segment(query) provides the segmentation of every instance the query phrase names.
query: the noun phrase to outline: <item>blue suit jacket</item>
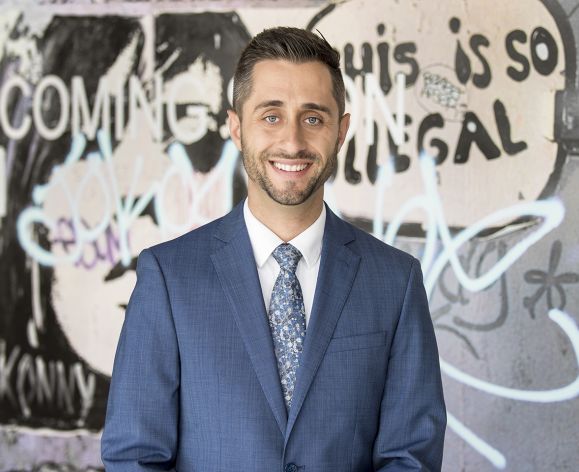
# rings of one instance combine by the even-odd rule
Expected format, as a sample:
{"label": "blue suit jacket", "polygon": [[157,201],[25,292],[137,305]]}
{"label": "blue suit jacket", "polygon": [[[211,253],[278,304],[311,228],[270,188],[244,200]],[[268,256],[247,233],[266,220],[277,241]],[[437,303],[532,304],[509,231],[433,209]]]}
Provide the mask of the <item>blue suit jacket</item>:
{"label": "blue suit jacket", "polygon": [[414,258],[383,243],[335,216],[328,208],[318,280],[291,409],[286,413],[268,322],[251,245],[243,217],[242,205],[238,205],[230,214],[177,239],[143,251],[138,260],[136,287],[131,297],[116,354],[102,444],[102,457],[108,472],[159,470],[197,471],[308,472],[440,470],[446,420],[437,349],[419,264]]}

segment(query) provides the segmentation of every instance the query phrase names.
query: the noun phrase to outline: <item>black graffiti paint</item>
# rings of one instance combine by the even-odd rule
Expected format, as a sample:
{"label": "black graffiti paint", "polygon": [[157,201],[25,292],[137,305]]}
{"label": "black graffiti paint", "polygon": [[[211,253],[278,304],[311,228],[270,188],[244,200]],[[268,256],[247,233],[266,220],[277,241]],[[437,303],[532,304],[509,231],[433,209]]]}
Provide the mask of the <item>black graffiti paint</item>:
{"label": "black graffiti paint", "polygon": [[492,77],[490,65],[489,64],[483,53],[482,48],[488,48],[490,45],[490,41],[484,36],[480,34],[475,34],[470,39],[469,44],[474,54],[479,61],[482,68],[482,72],[473,74],[472,81],[475,86],[482,89],[488,87],[491,82]]}
{"label": "black graffiti paint", "polygon": [[[469,353],[476,359],[480,358],[477,347],[471,335],[477,332],[490,332],[498,329],[504,325],[509,313],[509,302],[507,280],[508,275],[504,274],[486,289],[495,291],[499,302],[495,313],[491,310],[482,320],[472,320],[461,316],[473,302],[473,297],[477,294],[469,294],[455,277],[450,264],[445,266],[437,282],[437,288],[441,294],[442,304],[432,308],[432,313],[435,329],[445,331],[455,336],[457,340],[461,342]],[[466,272],[476,277],[480,277],[489,265],[495,264],[507,253],[507,245],[503,242],[496,243],[492,242],[483,245],[474,241],[459,256],[460,262]]]}
{"label": "black graffiti paint", "polygon": [[554,70],[558,62],[558,49],[555,40],[548,30],[542,27],[537,27],[533,32],[531,36],[531,52],[532,62],[535,69],[540,74],[546,76],[550,75]]}
{"label": "black graffiti paint", "polygon": [[344,160],[344,174],[347,182],[354,185],[359,184],[362,180],[362,175],[359,171],[354,168],[354,161],[356,158],[356,139],[351,139],[346,150],[346,157]]}
{"label": "black graffiti paint", "polygon": [[[417,145],[417,154],[420,155],[426,150],[424,145],[425,135],[430,129],[437,128],[443,128],[444,124],[444,120],[441,114],[435,113],[426,116],[422,121],[419,127]],[[435,160],[435,164],[439,165],[443,163],[448,155],[448,145],[442,140],[438,138],[432,138],[429,143],[431,147],[435,147],[437,151],[436,155],[429,151],[429,155]]]}
{"label": "black graffiti paint", "polygon": [[472,144],[476,144],[485,157],[489,160],[498,158],[501,154],[499,149],[494,142],[483,124],[475,112],[468,111],[465,115],[459,138],[454,157],[454,162],[458,164],[463,164],[467,162],[470,156]]}
{"label": "black graffiti paint", "polygon": [[[354,80],[359,76],[363,78],[364,74],[373,71],[373,67],[372,63],[373,59],[373,55],[372,46],[366,42],[360,46],[360,57],[362,64],[359,68],[354,65],[354,54],[355,50],[353,45],[349,43],[344,46],[344,73]],[[388,70],[387,71],[388,63],[387,60],[381,69],[380,80],[381,87],[389,90],[391,86],[391,82]],[[365,89],[365,85],[362,79],[362,85],[364,91]],[[389,45],[385,44],[388,49],[386,51],[386,56],[388,53]]]}
{"label": "black graffiti paint", "polygon": [[[373,184],[375,183],[378,176],[377,153],[377,140],[375,140],[373,144],[368,147],[367,161],[366,170],[368,177],[369,181]],[[374,121],[373,128],[374,136],[376,136],[378,132],[378,126]]]}
{"label": "black graffiti paint", "polygon": [[[472,61],[459,40],[457,38],[454,64],[457,78],[461,84],[466,85],[472,77],[472,83],[477,87],[482,89],[488,87],[492,79],[491,67],[483,52],[483,48],[489,48],[490,42],[483,34],[473,34],[469,40],[469,46],[471,51],[478,61],[481,72],[473,73],[473,68]],[[457,17],[452,17],[449,23],[449,27],[452,33],[456,34],[460,31],[461,23]]]}
{"label": "black graffiti paint", "polygon": [[[169,60],[170,66],[163,70],[163,80],[166,82],[185,72],[196,60],[201,60],[205,68],[209,64],[217,66],[221,75],[221,106],[217,114],[209,110],[208,114],[217,124],[216,129],[210,129],[200,140],[185,146],[188,155],[194,168],[198,171],[205,173],[210,171],[220,159],[224,141],[219,129],[226,124],[227,110],[230,106],[227,97],[227,88],[233,75],[236,62],[243,48],[249,41],[251,36],[244,26],[237,14],[208,12],[197,14],[181,15],[165,14],[155,18],[156,64],[160,68]],[[165,122],[164,135],[171,141],[171,131]],[[183,114],[187,106],[197,104],[186,102],[180,108]]]}
{"label": "black graffiti paint", "polygon": [[536,269],[528,270],[524,275],[524,279],[526,283],[536,288],[533,294],[523,298],[523,305],[529,312],[531,318],[536,319],[537,304],[545,297],[545,310],[556,308],[562,310],[566,307],[567,301],[567,292],[570,285],[579,284],[579,273],[571,271],[560,273],[559,268],[561,261],[563,248],[560,240],[555,240],[551,246],[549,257],[548,266],[546,270]]}
{"label": "black graffiti paint", "polygon": [[[465,115],[454,158],[454,162],[458,164],[463,164],[467,162],[470,154],[472,144],[476,144],[485,157],[489,160],[495,159],[501,156],[501,151],[491,137],[485,126],[475,113],[469,111]],[[523,141],[513,142],[511,136],[511,129],[510,122],[503,104],[500,100],[495,100],[493,108],[495,119],[496,127],[499,133],[503,150],[509,155],[515,155],[527,148],[527,144]]]}
{"label": "black graffiti paint", "polygon": [[[498,310],[495,316],[488,321],[476,322],[472,320],[466,319],[459,315],[453,316],[453,321],[456,326],[472,331],[487,332],[493,331],[503,326],[507,318],[509,311],[509,305],[507,285],[507,277],[504,272],[500,278],[487,288],[490,289],[497,284],[500,286]],[[496,255],[490,264],[494,265],[505,256],[507,249],[507,244],[501,241],[497,243],[493,242],[488,243],[476,261],[474,275],[478,278],[482,276],[484,272],[483,268],[486,264],[487,258],[492,254]]]}
{"label": "black graffiti paint", "polygon": [[407,66],[408,72],[404,74],[407,86],[410,86],[416,83],[419,73],[419,66],[414,56],[417,52],[417,45],[413,42],[406,42],[397,45],[394,50],[394,59],[398,64]]}
{"label": "black graffiti paint", "polygon": [[[569,14],[556,1],[542,0],[543,5],[555,23],[564,47],[558,50],[556,41],[549,41],[556,35],[548,30],[534,35],[536,44],[531,45],[529,39],[533,32],[515,29],[502,37],[489,42],[488,49],[503,47],[506,55],[511,60],[511,64],[506,64],[504,70],[498,70],[497,65],[487,60],[485,41],[478,40],[472,43],[490,67],[490,78],[485,80],[485,66],[473,51],[469,40],[463,46],[457,36],[461,28],[460,19],[456,17],[440,21],[448,21],[448,27],[456,42],[449,44],[455,48],[451,63],[442,65],[454,70],[460,84],[467,84],[474,73],[484,75],[476,82],[483,85],[488,81],[487,91],[493,91],[491,78],[505,72],[514,82],[524,82],[536,69],[532,61],[534,55],[537,66],[542,67],[542,73],[554,73],[562,56],[565,62],[559,67],[569,93],[564,97],[575,97],[572,93],[576,87],[576,50],[573,29],[569,21]],[[349,68],[348,76],[363,85],[363,75],[372,71],[378,78],[383,91],[392,89],[392,84],[390,67],[392,63],[386,59],[392,55],[390,44],[383,42],[375,47],[378,57],[373,57],[374,64],[380,60],[380,70],[371,70],[369,55],[373,45],[367,43],[369,47],[357,46],[351,42],[346,45]],[[427,151],[440,164],[446,161],[453,143],[437,134],[444,134],[445,119],[441,114],[431,113],[419,121],[413,116],[418,127],[417,151]],[[523,140],[513,138],[520,136],[521,130],[510,126],[509,111],[497,96],[493,105],[500,143],[495,143],[495,147],[503,146],[502,153],[512,156],[527,146]],[[567,152],[564,146],[558,146],[554,169],[542,191],[539,198],[544,198],[552,195],[561,176],[562,168]],[[308,29],[312,31],[322,22],[340,10],[340,6],[333,4],[319,11],[308,24]],[[569,119],[575,107],[563,105],[555,118],[555,130],[568,127],[569,123],[561,124],[561,120]],[[366,157],[366,171],[369,182],[375,182],[377,157],[369,151]],[[400,234],[419,236],[424,236],[423,229],[411,223],[402,226]],[[447,108],[450,103],[456,104],[456,94],[445,93],[437,104]],[[363,218],[356,218],[351,221],[366,229],[372,229],[372,222]],[[379,23],[376,29],[379,36],[384,36],[387,26]],[[358,174],[365,168],[362,162],[352,167]],[[575,146],[567,136],[560,142]],[[428,68],[430,64],[417,64],[416,69]],[[494,126],[492,122],[484,125],[490,127]],[[411,159],[410,168],[416,163]],[[370,148],[376,149],[376,141]],[[469,110],[461,109],[461,114]],[[579,120],[569,120],[573,124]],[[574,138],[575,134],[567,133]]]}
{"label": "black graffiti paint", "polygon": [[[388,129],[387,132],[388,140],[390,152],[390,156],[393,162],[395,172],[398,173],[404,172],[408,170],[410,166],[410,157],[407,155],[401,153],[398,146],[395,143],[391,134]],[[412,117],[409,115],[405,115],[404,125],[405,123],[405,129],[408,129],[408,126],[412,124]],[[403,143],[407,143],[409,141],[409,137],[408,133],[404,132]]]}
{"label": "black graffiti paint", "polygon": [[504,105],[501,100],[496,100],[493,107],[496,119],[497,127],[504,151],[509,155],[514,155],[528,148],[526,142],[522,141],[513,142],[511,136],[511,125]]}
{"label": "black graffiti paint", "polygon": [[[470,61],[459,40],[456,40],[456,48],[454,64],[457,77],[461,84],[466,84],[471,74],[471,66]],[[455,35],[460,31],[461,23],[459,19],[453,16],[449,22],[449,28]]]}
{"label": "black graffiti paint", "polygon": [[541,75],[547,76],[553,73],[558,63],[559,57],[559,52],[558,47],[553,36],[549,31],[542,27],[537,27],[532,32],[530,36],[530,42],[526,32],[522,30],[518,29],[511,31],[507,36],[505,40],[505,45],[506,51],[509,56],[515,63],[515,65],[510,65],[507,69],[508,76],[514,80],[520,82],[526,80],[533,69]]}
{"label": "black graffiti paint", "polygon": [[[80,428],[97,431],[102,428],[110,379],[92,368],[76,353],[59,324],[53,301],[55,274],[54,268],[40,265],[38,269],[39,304],[42,314],[42,324],[33,320],[32,264],[17,240],[17,220],[22,210],[31,205],[33,188],[49,181],[53,168],[63,163],[70,149],[72,138],[70,127],[55,140],[45,140],[34,127],[21,139],[10,139],[0,132],[0,146],[7,150],[8,201],[0,241],[0,335],[4,341],[0,362],[0,373],[5,389],[0,392],[0,423],[67,430]],[[131,65],[126,75],[140,79],[144,69],[141,57],[146,37],[139,18],[111,16],[89,17],[61,17],[53,17],[41,37],[35,38],[43,64],[42,76],[54,75],[69,85],[73,77],[82,77],[90,109],[94,108],[99,82],[123,52],[136,40],[136,47],[128,61]],[[228,105],[226,88],[233,74],[236,59],[251,36],[235,13],[206,13],[182,15],[163,15],[156,18],[156,68],[166,64],[166,59],[172,55],[177,58],[162,70],[166,81],[185,71],[198,58],[219,68],[222,78],[221,109],[211,116],[220,126],[224,124]],[[76,264],[78,270],[90,270],[95,263],[113,264],[102,282],[110,283],[128,270],[134,270],[134,263],[126,267],[115,264],[118,242],[115,233],[105,231],[103,238],[85,250]],[[185,148],[194,168],[202,173],[215,167],[225,141],[216,129]],[[71,232],[69,221],[61,220],[56,233],[39,224],[34,227],[34,238],[48,252],[56,245],[65,253],[75,237]],[[15,123],[31,110],[30,98],[12,93],[8,107],[10,123]],[[61,111],[57,94],[45,93],[42,113],[44,121],[52,126]],[[18,68],[19,58],[5,55],[0,65],[0,87]],[[234,200],[238,201],[245,196],[245,185],[239,169],[234,182]],[[128,115],[128,83],[121,84],[124,90],[123,117]],[[86,154],[98,149],[97,142],[89,138],[85,150]],[[115,123],[115,114],[111,113],[112,128],[126,126],[127,122]],[[24,27],[10,33],[14,37],[28,34]],[[113,153],[121,142],[113,138]],[[172,142],[170,136],[165,136],[168,145]]]}
{"label": "black graffiti paint", "polygon": [[[380,41],[375,46],[366,41],[361,44],[358,51],[352,43],[346,43],[343,53],[345,74],[355,81],[357,78],[361,78],[362,89],[366,91],[363,78],[366,73],[373,73],[378,77],[380,86],[384,94],[388,95],[393,85],[392,63],[402,66],[400,71],[405,77],[407,89],[416,83],[420,72],[419,65],[416,59],[417,47],[415,42],[405,42],[393,45],[385,41]],[[383,24],[379,24],[376,29],[381,37],[386,30]],[[378,58],[378,70],[374,70],[374,63],[375,59],[374,48]],[[355,66],[358,62],[361,66]]]}
{"label": "black graffiti paint", "polygon": [[[108,379],[91,368],[73,349],[58,323],[52,300],[54,273],[52,267],[38,266],[39,292],[35,295],[31,288],[32,271],[31,264],[16,237],[16,224],[20,212],[31,203],[34,186],[47,182],[54,166],[62,163],[68,154],[71,140],[70,128],[58,139],[50,141],[42,139],[37,130],[33,128],[23,139],[12,140],[0,133],[0,143],[7,151],[8,202],[6,215],[3,220],[0,253],[0,316],[0,331],[4,340],[4,363],[1,368],[12,395],[5,390],[0,397],[0,423],[60,429],[74,429],[80,427],[96,431],[102,427],[108,391]],[[68,84],[73,76],[83,76],[88,100],[94,102],[100,77],[107,71],[126,47],[136,38],[137,46],[134,61],[134,72],[139,68],[139,57],[143,42],[142,32],[138,19],[111,16],[107,17],[53,17],[37,42],[43,65],[42,75],[56,75]],[[53,94],[45,94],[43,112],[45,121],[50,124],[59,117],[58,97]],[[8,109],[12,118],[30,112],[31,102],[24,97],[18,97]],[[46,226],[36,225],[35,236],[41,246],[48,250],[51,244]],[[82,403],[77,381],[81,378],[92,384],[90,400]],[[7,72],[16,69],[18,58],[9,58],[0,65],[3,83],[8,77]],[[42,324],[31,321],[35,297],[42,313]],[[96,143],[92,142],[87,145],[88,152],[96,149]],[[36,338],[29,336],[31,325],[35,326]]]}
{"label": "black graffiti paint", "polygon": [[[558,63],[559,55],[558,47],[552,34],[546,28],[538,27],[531,32],[528,51],[523,51],[529,38],[523,30],[515,29],[507,34],[504,42],[507,55],[516,63],[507,67],[506,71],[509,77],[518,82],[526,80],[531,72],[531,67],[541,75],[547,76],[553,73]],[[481,34],[473,34],[469,40],[469,50],[465,50],[457,38],[456,45],[454,65],[457,78],[461,84],[465,85],[472,79],[472,84],[481,89],[487,88],[491,84],[492,78],[492,70],[484,52],[491,44],[488,38]],[[453,34],[457,34],[460,30],[460,19],[452,18],[449,23],[449,27]],[[476,58],[478,65],[474,66],[470,54]],[[480,68],[480,72],[474,72],[474,68]]]}
{"label": "black graffiti paint", "polygon": [[[458,165],[468,162],[473,144],[477,147],[487,160],[494,160],[503,155],[513,156],[527,149],[527,143],[523,140],[514,140],[513,135],[519,134],[511,126],[508,111],[503,102],[497,98],[493,104],[494,123],[483,123],[475,110],[464,110],[461,128],[455,147],[453,162]],[[345,73],[354,80],[358,79],[365,94],[363,76],[368,73],[375,73],[379,79],[380,87],[386,96],[393,87],[391,64],[408,65],[407,87],[416,82],[420,68],[415,58],[417,50],[415,43],[402,43],[395,46],[383,41],[374,45],[364,41],[359,47],[357,53],[354,44],[348,43],[344,46]],[[529,37],[523,30],[514,30],[507,34],[504,45],[508,55],[514,62],[506,70],[509,77],[518,82],[526,80],[533,69],[543,75],[552,74],[558,62],[558,49],[552,34],[543,27],[536,27]],[[469,83],[480,89],[488,88],[492,82],[493,72],[486,55],[491,43],[487,37],[479,33],[470,35],[466,49],[457,38],[454,62],[456,75],[459,82],[465,85]],[[344,164],[344,174],[347,182],[355,186],[362,182],[363,167],[355,164],[359,158],[356,154],[355,137],[348,144]],[[420,123],[418,128],[417,151],[425,151],[424,141],[433,128],[444,128],[445,120],[441,115],[434,113],[426,116]],[[400,153],[390,134],[387,131],[389,156],[394,159],[397,172],[404,172],[411,167],[411,158]],[[373,142],[367,149],[365,171],[369,181],[375,184],[377,173],[377,143]],[[448,156],[450,145],[441,138],[433,137],[428,145],[435,151],[434,157],[437,164],[443,163]],[[448,23],[450,31],[456,35],[461,31],[461,21],[454,16]],[[489,125],[496,128],[501,142],[495,142],[489,132]],[[383,36],[387,27],[381,23],[377,27],[378,36]],[[439,84],[440,80],[432,76],[433,83]],[[378,62],[379,70],[373,70]],[[525,55],[524,46],[529,48]],[[427,92],[435,91],[430,87]],[[448,105],[446,100],[441,105]]]}
{"label": "black graffiti paint", "polygon": [[[455,147],[453,162],[458,165],[465,164],[469,161],[473,146],[477,147],[487,160],[493,160],[505,155],[514,156],[527,149],[528,145],[524,140],[514,140],[512,127],[508,112],[502,101],[497,99],[493,104],[494,123],[483,123],[476,112],[470,111],[466,112],[461,123],[461,129]],[[443,131],[446,124],[445,118],[439,113],[433,113],[425,116],[418,125],[416,140],[417,146],[417,156],[426,151],[435,161],[436,166],[442,164],[449,155],[450,143],[445,139],[435,135],[437,130]],[[390,132],[386,129],[389,156],[393,161],[395,172],[400,173],[407,171],[412,165],[413,159],[399,150],[401,146],[397,146]],[[361,171],[354,166],[357,156],[355,152],[356,137],[352,137],[348,145],[344,167],[345,176],[348,183],[355,185],[362,181]],[[368,179],[373,185],[377,177],[377,140],[367,150],[365,167]],[[405,115],[405,121],[404,144],[410,141],[408,130],[413,121],[412,115]],[[498,143],[494,141],[489,132],[490,125],[496,130],[500,139]],[[378,137],[378,128],[374,122],[374,135]]]}
{"label": "black graffiti paint", "polygon": [[80,361],[69,365],[61,360],[46,360],[41,356],[23,352],[19,345],[15,345],[8,351],[6,340],[0,339],[0,401],[7,404],[19,412],[22,417],[34,421],[40,410],[46,415],[51,412],[55,420],[44,422],[46,426],[58,426],[58,422],[71,421],[78,427],[84,426],[87,416],[91,411],[95,398],[96,375],[86,370]]}
{"label": "black graffiti paint", "polygon": [[518,43],[525,44],[527,40],[527,36],[525,32],[517,29],[508,34],[505,41],[505,45],[507,53],[511,59],[518,63],[518,67],[511,65],[507,67],[507,74],[514,80],[520,82],[524,81],[529,76],[530,70],[530,63],[526,56],[518,50],[515,44]]}
{"label": "black graffiti paint", "polygon": [[349,142],[347,149],[346,156],[344,162],[344,170],[346,181],[351,184],[359,184],[361,181],[361,173],[354,168],[354,163],[356,155],[356,142],[354,138]]}
{"label": "black graffiti paint", "polygon": [[[354,185],[359,184],[362,180],[362,173],[356,169],[354,165],[357,156],[361,152],[356,153],[356,137],[352,137],[348,145],[344,162],[344,173],[347,183]],[[397,173],[405,172],[410,167],[411,161],[409,156],[401,153],[392,136],[389,130],[386,128],[386,134],[389,146],[389,158],[392,159],[394,170]],[[378,174],[378,140],[376,139],[373,144],[367,147],[365,171],[368,179],[373,185],[376,182]],[[406,130],[412,123],[412,117],[409,115],[405,115],[405,124]],[[406,144],[409,140],[409,135],[405,130],[403,141]],[[378,126],[374,121],[374,136],[378,136]],[[396,119],[396,114],[393,118]]]}

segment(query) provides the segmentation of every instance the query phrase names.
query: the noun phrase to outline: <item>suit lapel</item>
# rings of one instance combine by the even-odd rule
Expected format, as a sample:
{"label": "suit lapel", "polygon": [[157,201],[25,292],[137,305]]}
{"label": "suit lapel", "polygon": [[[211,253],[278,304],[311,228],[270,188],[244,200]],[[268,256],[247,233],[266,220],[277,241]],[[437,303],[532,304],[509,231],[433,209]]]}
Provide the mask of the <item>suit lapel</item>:
{"label": "suit lapel", "polygon": [[306,333],[304,348],[290,410],[285,436],[286,444],[305,398],[332,337],[336,325],[351,289],[359,265],[360,257],[345,245],[355,239],[355,234],[351,227],[338,218],[328,208],[324,233],[320,266],[312,311]]}
{"label": "suit lapel", "polygon": [[224,218],[215,235],[222,243],[214,251],[211,257],[221,283],[232,308],[241,335],[259,381],[282,434],[286,433],[287,413],[282,393],[273,346],[272,338],[267,318],[253,252],[243,217],[243,205],[241,204]]}

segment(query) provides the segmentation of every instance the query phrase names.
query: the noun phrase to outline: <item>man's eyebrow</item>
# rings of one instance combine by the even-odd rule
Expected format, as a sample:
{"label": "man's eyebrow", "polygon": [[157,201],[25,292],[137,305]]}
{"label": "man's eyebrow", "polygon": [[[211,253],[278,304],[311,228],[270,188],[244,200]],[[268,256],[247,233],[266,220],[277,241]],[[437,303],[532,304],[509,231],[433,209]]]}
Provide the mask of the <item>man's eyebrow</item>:
{"label": "man's eyebrow", "polygon": [[309,110],[314,110],[318,111],[331,115],[331,111],[329,107],[316,103],[306,103],[301,106],[302,109]]}
{"label": "man's eyebrow", "polygon": [[[331,111],[330,108],[324,105],[312,102],[308,102],[301,105],[301,109],[306,110],[313,110],[322,112],[331,115]],[[260,103],[255,107],[255,111],[265,108],[274,107],[284,107],[284,102],[280,100],[267,100]]]}
{"label": "man's eyebrow", "polygon": [[278,100],[268,100],[260,103],[256,106],[254,110],[263,109],[261,108],[278,107],[282,107],[284,103],[282,101]]}

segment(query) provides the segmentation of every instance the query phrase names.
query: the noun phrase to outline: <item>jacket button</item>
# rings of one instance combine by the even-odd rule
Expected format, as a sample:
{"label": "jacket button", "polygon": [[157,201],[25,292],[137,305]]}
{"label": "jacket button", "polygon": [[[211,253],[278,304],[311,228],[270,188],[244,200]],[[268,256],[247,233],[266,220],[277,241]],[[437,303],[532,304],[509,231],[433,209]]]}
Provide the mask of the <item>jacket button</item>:
{"label": "jacket button", "polygon": [[284,472],[296,472],[298,471],[298,467],[293,463],[290,463],[285,466]]}

